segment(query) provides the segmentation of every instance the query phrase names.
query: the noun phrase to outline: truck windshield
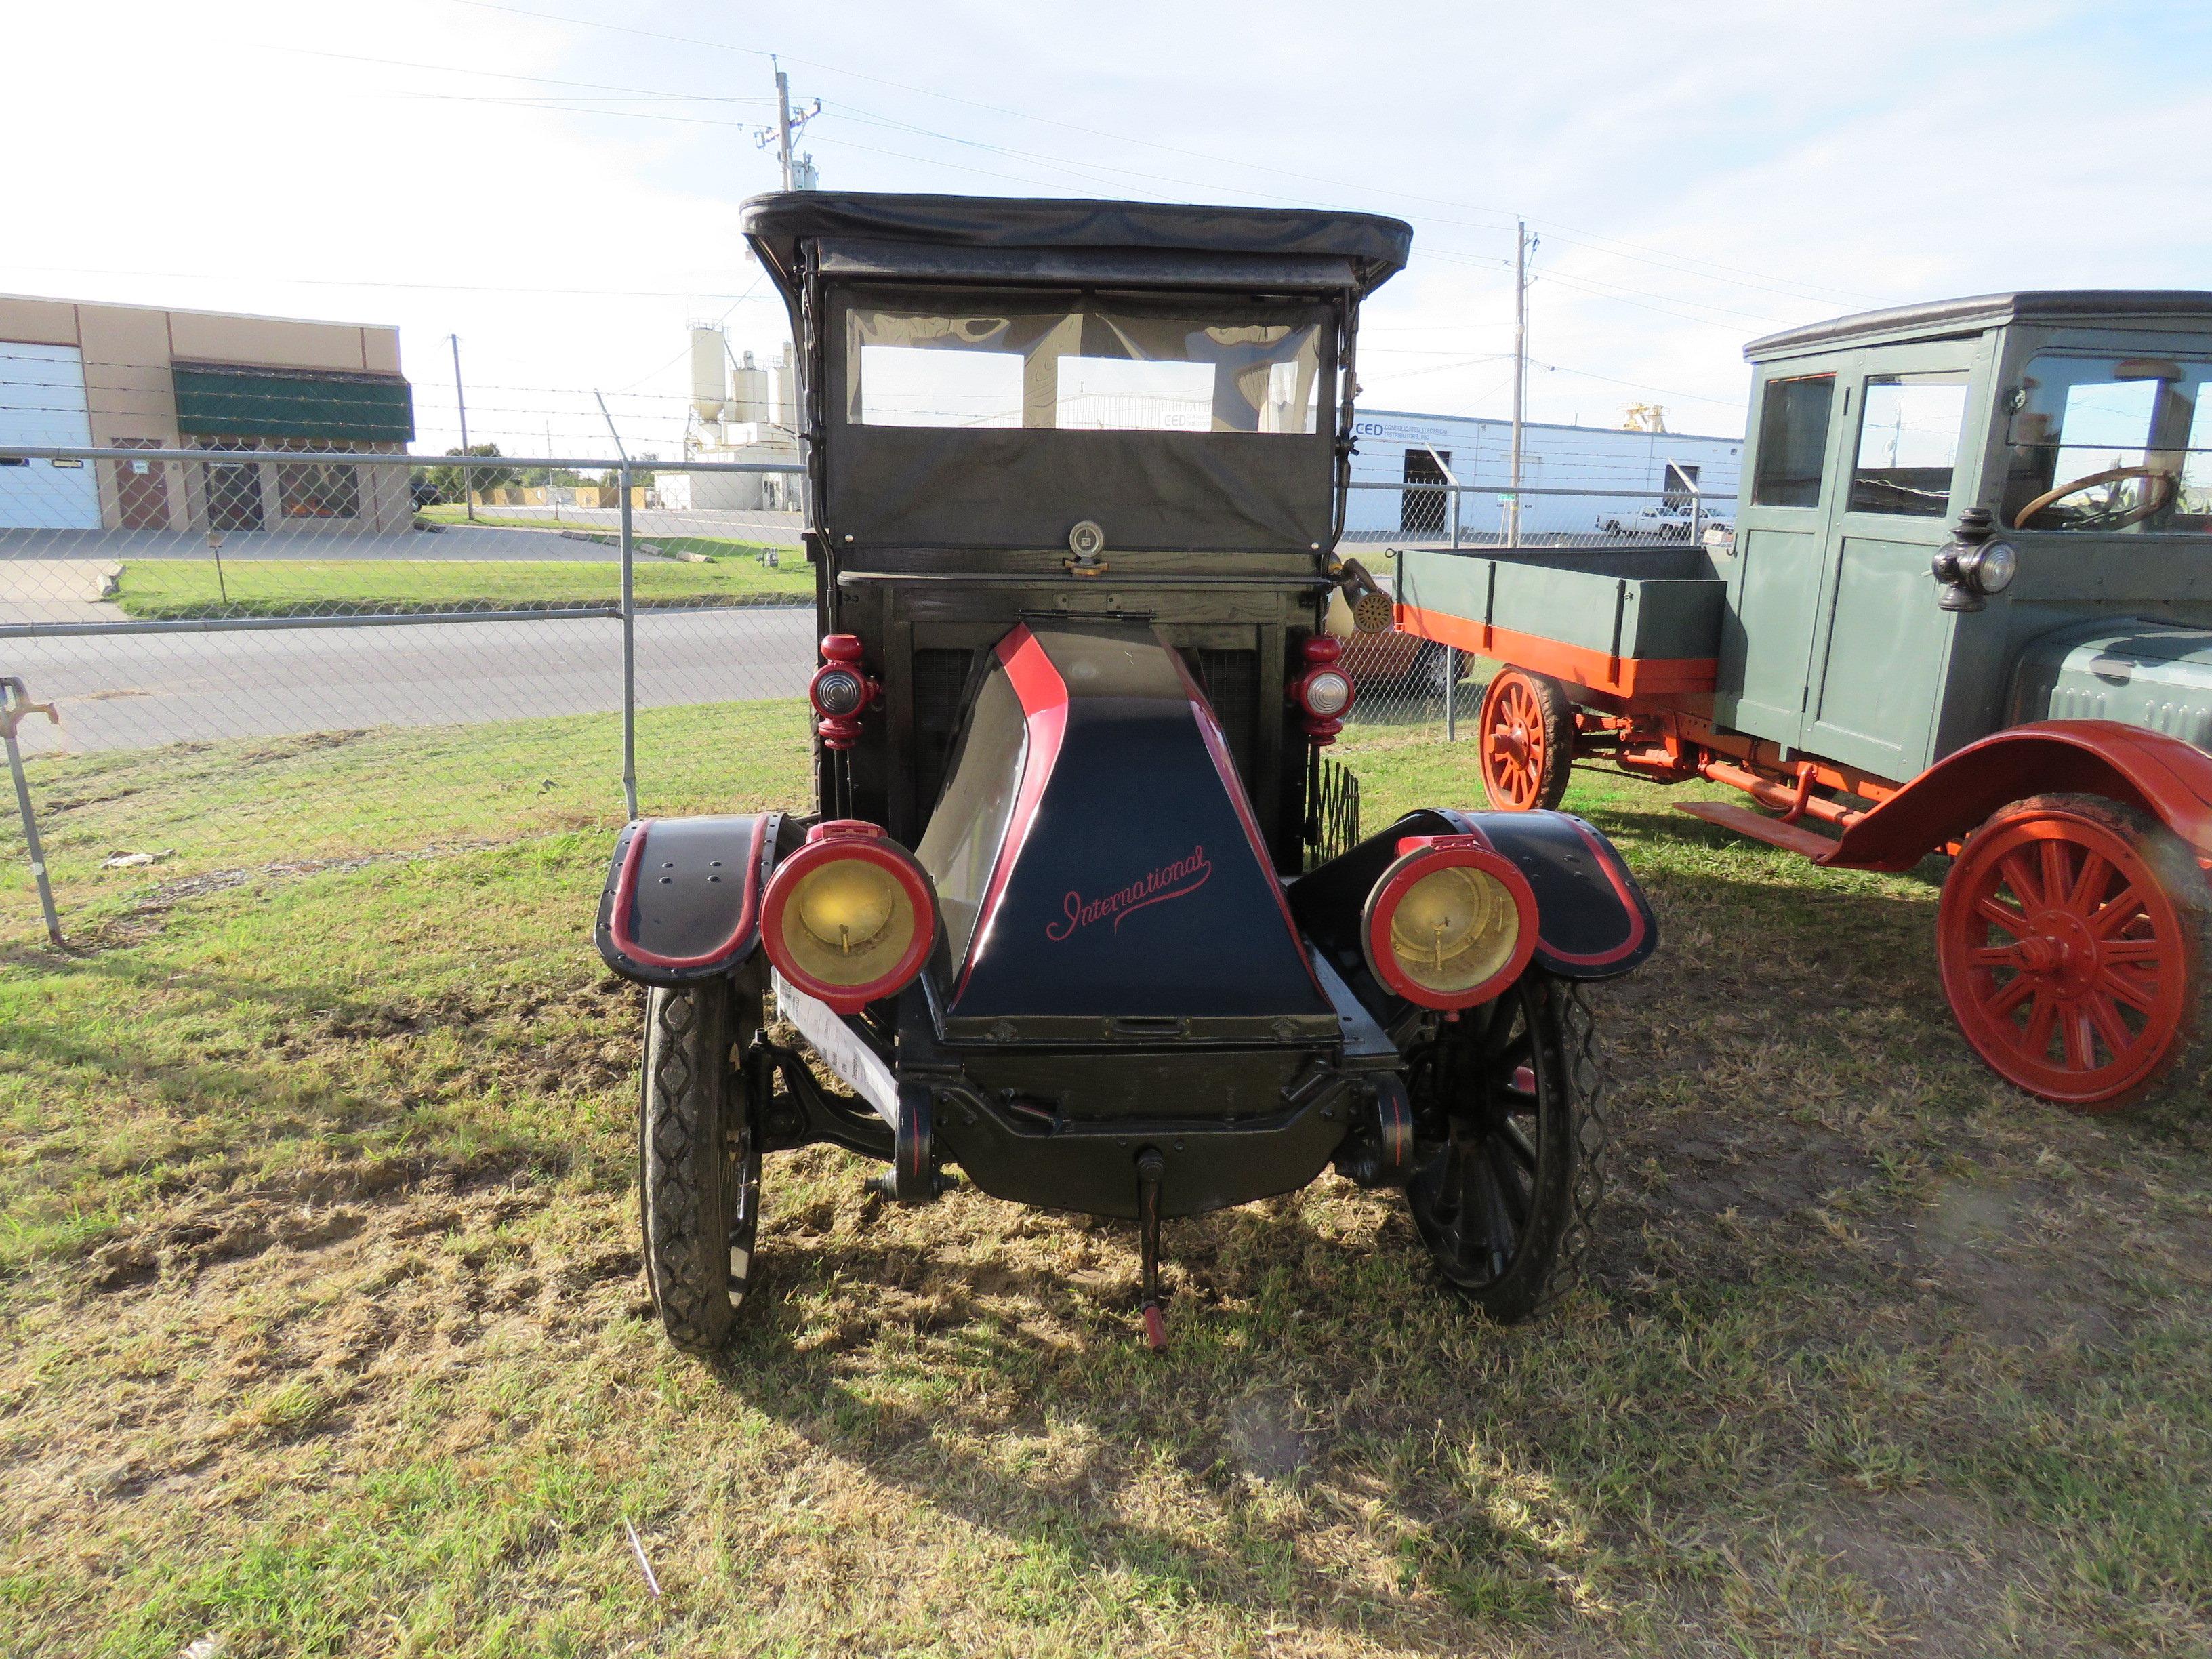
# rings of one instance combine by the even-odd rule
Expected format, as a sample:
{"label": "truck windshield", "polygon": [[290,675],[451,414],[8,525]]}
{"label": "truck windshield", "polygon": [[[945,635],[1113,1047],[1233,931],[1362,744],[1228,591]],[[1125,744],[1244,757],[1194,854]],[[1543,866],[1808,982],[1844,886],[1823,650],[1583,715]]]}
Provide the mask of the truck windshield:
{"label": "truck windshield", "polygon": [[2201,396],[2212,362],[2148,355],[2121,356],[2047,353],[2033,359],[2012,397],[2002,521],[2011,527],[2037,530],[2212,533],[2212,422]]}
{"label": "truck windshield", "polygon": [[1311,434],[1318,431],[1323,321],[1311,311],[1283,317],[1175,314],[1098,301],[1074,307],[1026,301],[1009,308],[854,304],[848,311],[845,343],[848,422],[869,425]]}

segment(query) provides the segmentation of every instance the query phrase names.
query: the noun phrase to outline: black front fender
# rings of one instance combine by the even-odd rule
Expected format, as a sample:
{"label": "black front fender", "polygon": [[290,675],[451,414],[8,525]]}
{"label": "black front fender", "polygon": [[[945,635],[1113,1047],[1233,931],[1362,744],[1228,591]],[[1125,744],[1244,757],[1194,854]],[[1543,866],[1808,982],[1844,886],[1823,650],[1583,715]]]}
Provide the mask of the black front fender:
{"label": "black front fender", "polygon": [[1346,966],[1361,960],[1358,927],[1365,900],[1407,837],[1455,835],[1476,836],[1518,867],[1528,881],[1538,907],[1538,937],[1533,961],[1559,977],[1588,981],[1626,974],[1649,957],[1658,945],[1658,927],[1642,889],[1607,838],[1573,815],[1553,811],[1512,812],[1419,810],[1391,826],[1290,884],[1287,896],[1301,930]]}
{"label": "black front fender", "polygon": [[775,858],[782,814],[767,814],[639,819],[626,826],[618,837],[599,908],[594,942],[611,970],[623,977],[647,985],[681,986],[727,974],[747,960],[758,944],[763,890]]}
{"label": "black front fender", "polygon": [[1464,832],[1480,835],[1523,872],[1534,893],[1539,915],[1539,937],[1534,960],[1559,977],[1588,981],[1624,975],[1648,958],[1659,945],[1658,927],[1645,895],[1616,849],[1604,835],[1579,817],[1559,811],[1515,812],[1449,811],[1437,815],[1455,821]]}

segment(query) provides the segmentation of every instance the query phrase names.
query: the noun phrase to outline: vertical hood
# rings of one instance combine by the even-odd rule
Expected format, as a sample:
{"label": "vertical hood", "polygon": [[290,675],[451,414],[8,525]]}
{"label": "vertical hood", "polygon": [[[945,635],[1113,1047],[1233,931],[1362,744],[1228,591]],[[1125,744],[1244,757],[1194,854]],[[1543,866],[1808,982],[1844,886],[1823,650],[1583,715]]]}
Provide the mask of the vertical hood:
{"label": "vertical hood", "polygon": [[1304,1040],[1335,1035],[1335,1016],[1313,975],[1217,720],[1181,655],[1147,627],[1104,624],[1017,627],[999,646],[973,687],[944,792],[917,852],[937,885],[948,939],[932,975],[948,1036],[1033,1036],[1057,1041],[1207,1035],[1231,1040]]}

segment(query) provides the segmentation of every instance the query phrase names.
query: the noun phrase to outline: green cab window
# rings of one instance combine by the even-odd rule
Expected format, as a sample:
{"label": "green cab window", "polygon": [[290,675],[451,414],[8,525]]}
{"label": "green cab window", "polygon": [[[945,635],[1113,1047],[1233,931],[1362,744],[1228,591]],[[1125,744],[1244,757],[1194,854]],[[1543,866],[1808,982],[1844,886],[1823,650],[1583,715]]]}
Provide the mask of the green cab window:
{"label": "green cab window", "polygon": [[1967,374],[1959,372],[1869,375],[1865,386],[1848,511],[1922,517],[1942,517],[1948,511],[1966,406]]}
{"label": "green cab window", "polygon": [[1832,374],[1769,381],[1765,388],[1758,430],[1759,457],[1752,495],[1753,505],[1808,507],[1819,505],[1834,383]]}
{"label": "green cab window", "polygon": [[2212,415],[2206,414],[2212,362],[2148,353],[2124,356],[2051,351],[2034,357],[2007,400],[2007,479],[1999,514],[2007,527],[2041,531],[2203,534],[2212,532]]}

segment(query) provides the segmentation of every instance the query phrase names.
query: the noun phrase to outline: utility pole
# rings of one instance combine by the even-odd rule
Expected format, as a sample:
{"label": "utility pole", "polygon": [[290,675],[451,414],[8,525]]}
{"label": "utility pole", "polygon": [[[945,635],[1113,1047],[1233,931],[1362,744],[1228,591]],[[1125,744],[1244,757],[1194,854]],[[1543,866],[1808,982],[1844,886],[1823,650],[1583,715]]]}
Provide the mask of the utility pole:
{"label": "utility pole", "polygon": [[456,384],[457,409],[459,415],[463,465],[457,469],[463,484],[467,520],[475,522],[472,481],[475,474],[465,464],[469,445],[466,424],[465,408],[457,333],[450,336]]}
{"label": "utility pole", "polygon": [[794,117],[791,107],[787,75],[781,70],[779,62],[772,56],[778,103],[778,118],[775,127],[756,129],[757,148],[766,149],[774,144],[778,149],[783,191],[789,191],[798,188],[815,188],[815,172],[809,156],[798,163],[799,172],[795,173],[792,143],[807,122],[821,112],[822,106],[818,98]]}
{"label": "utility pole", "polygon": [[1524,221],[1516,220],[1516,305],[1510,469],[1510,483],[1514,491],[1509,509],[1510,544],[1517,547],[1521,544],[1522,501],[1519,493],[1523,474],[1525,399],[1526,396],[1527,258],[1529,245]]}

